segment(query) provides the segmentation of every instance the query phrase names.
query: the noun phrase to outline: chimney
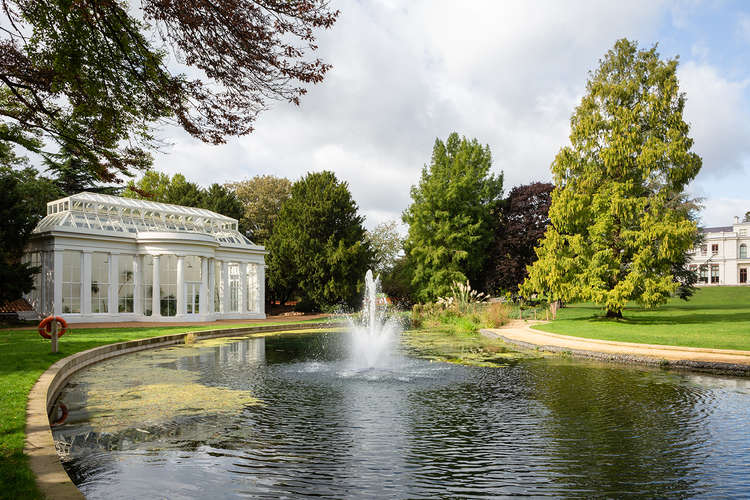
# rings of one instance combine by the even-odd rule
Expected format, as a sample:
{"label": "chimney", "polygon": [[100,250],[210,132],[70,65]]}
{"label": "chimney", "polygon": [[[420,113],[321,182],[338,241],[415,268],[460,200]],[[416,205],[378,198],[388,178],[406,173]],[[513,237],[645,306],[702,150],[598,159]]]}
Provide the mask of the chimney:
{"label": "chimney", "polygon": [[740,217],[738,216],[734,216],[734,222],[735,224],[739,224],[740,222]]}

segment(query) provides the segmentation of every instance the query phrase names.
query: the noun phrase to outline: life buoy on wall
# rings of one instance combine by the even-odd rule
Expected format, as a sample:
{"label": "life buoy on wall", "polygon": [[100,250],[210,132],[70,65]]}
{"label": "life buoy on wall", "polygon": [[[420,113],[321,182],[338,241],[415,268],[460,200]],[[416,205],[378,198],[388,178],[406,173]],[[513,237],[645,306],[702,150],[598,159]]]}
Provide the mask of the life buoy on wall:
{"label": "life buoy on wall", "polygon": [[61,425],[65,422],[68,417],[69,412],[67,407],[64,403],[60,402],[59,401],[58,406],[62,413],[60,417],[51,423],[50,426],[54,427],[55,426]]}
{"label": "life buoy on wall", "polygon": [[68,326],[65,320],[60,316],[48,316],[39,323],[38,330],[39,334],[43,337],[47,339],[51,339],[52,325],[52,321],[57,321],[60,325],[60,327],[57,334],[58,338],[63,336],[67,330]]}

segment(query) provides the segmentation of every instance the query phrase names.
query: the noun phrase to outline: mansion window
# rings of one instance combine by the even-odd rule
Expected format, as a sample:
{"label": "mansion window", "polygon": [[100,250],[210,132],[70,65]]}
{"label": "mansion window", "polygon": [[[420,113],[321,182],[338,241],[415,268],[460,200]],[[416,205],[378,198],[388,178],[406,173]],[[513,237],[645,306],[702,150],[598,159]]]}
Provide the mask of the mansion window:
{"label": "mansion window", "polygon": [[747,257],[747,245],[743,243],[743,244],[740,245],[739,250],[739,258],[744,259],[748,258]]}
{"label": "mansion window", "polygon": [[701,265],[699,268],[699,282],[702,283],[708,283],[708,269],[706,265]]}
{"label": "mansion window", "polygon": [[719,283],[719,265],[711,265],[711,283]]}
{"label": "mansion window", "polygon": [[747,268],[741,268],[739,271],[739,283],[744,284],[748,283],[747,282]]}
{"label": "mansion window", "polygon": [[719,252],[719,245],[717,244],[712,244],[711,247],[711,251],[712,255],[717,255]]}
{"label": "mansion window", "polygon": [[702,256],[706,256],[707,254],[707,246],[708,245],[705,244],[701,245],[701,254]]}

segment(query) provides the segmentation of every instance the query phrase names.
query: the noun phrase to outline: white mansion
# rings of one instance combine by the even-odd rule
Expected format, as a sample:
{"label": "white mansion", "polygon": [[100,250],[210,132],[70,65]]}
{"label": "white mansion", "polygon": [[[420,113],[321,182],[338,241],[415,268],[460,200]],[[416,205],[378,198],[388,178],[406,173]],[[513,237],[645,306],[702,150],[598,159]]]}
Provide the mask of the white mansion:
{"label": "white mansion", "polygon": [[732,226],[703,228],[704,240],[700,246],[692,251],[690,269],[697,273],[699,278],[698,285],[747,285],[750,271],[750,222],[740,222],[739,218],[735,216],[735,222]]}
{"label": "white mansion", "polygon": [[238,220],[203,209],[83,192],[47,204],[47,215],[34,230],[25,256],[33,265],[41,267],[41,272],[35,276],[34,289],[26,298],[39,315],[60,314],[69,322],[142,321],[209,321],[217,319],[264,318],[265,249],[254,244],[238,231]]}

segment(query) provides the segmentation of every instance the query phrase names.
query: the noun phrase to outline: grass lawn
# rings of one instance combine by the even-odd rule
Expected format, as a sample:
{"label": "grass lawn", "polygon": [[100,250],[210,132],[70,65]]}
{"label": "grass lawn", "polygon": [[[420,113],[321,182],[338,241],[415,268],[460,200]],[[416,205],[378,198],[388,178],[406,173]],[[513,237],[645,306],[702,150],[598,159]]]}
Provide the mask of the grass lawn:
{"label": "grass lawn", "polygon": [[624,318],[620,320],[605,319],[602,308],[591,304],[574,304],[560,310],[556,321],[535,327],[540,330],[553,333],[596,339],[664,345],[726,349],[750,350],[750,287],[715,287],[699,289],[688,302],[673,298],[665,305],[657,309],[649,310],[638,307],[634,304],[623,311]]}
{"label": "grass lawn", "polygon": [[[36,330],[0,330],[0,486],[0,498],[29,499],[43,497],[36,487],[33,474],[29,468],[23,450],[25,435],[25,410],[29,392],[40,375],[56,361],[72,354],[106,344],[189,331],[216,329],[216,325],[201,326],[171,326],[103,329],[99,328],[69,330],[59,341],[60,353],[50,354],[50,341],[41,338]],[[261,326],[257,323],[221,325],[221,327]],[[302,323],[306,321],[273,322],[262,325]]]}

